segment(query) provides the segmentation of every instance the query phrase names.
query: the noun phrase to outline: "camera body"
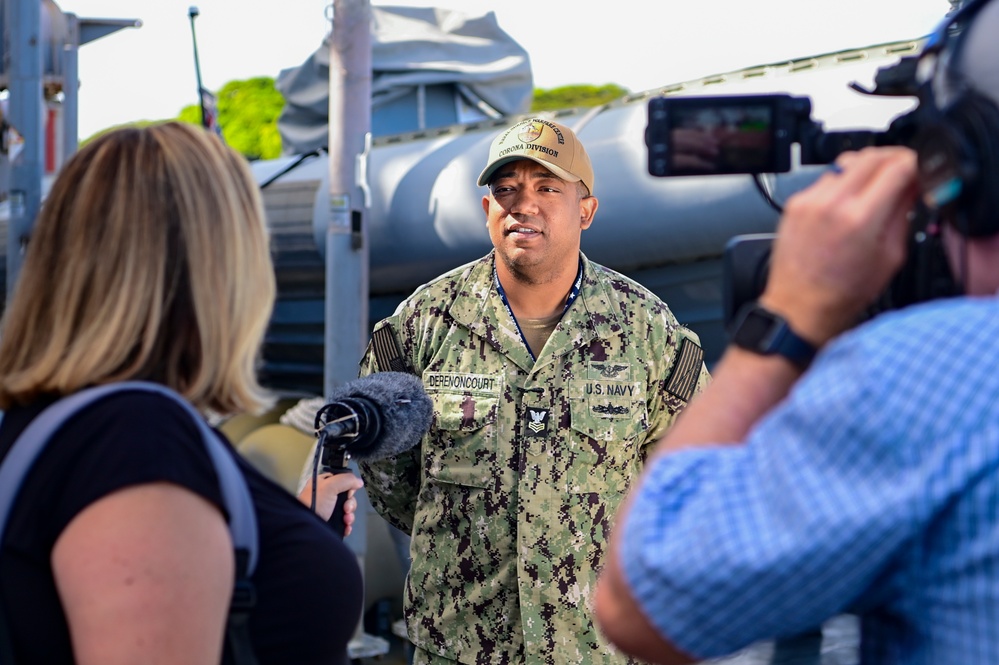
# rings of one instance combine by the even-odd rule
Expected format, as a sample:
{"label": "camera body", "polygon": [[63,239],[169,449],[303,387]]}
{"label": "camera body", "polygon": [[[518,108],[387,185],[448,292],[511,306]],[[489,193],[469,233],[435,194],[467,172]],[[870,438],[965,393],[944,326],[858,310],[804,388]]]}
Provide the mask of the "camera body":
{"label": "camera body", "polygon": [[648,151],[648,170],[651,175],[661,177],[699,175],[782,173],[791,171],[791,145],[813,132],[815,124],[811,119],[811,99],[783,94],[767,95],[699,96],[693,97],[660,97],[650,100],[648,107],[649,122],[645,138]]}
{"label": "camera body", "polygon": [[[649,174],[658,177],[676,177],[751,174],[765,195],[759,175],[790,172],[796,165],[830,164],[840,153],[869,146],[903,145],[918,149],[928,125],[939,122],[939,114],[921,102],[916,108],[895,118],[885,131],[865,130],[827,132],[811,117],[812,103],[808,97],[781,94],[757,95],[699,96],[660,96],[648,102],[648,123],[645,133]],[[914,213],[908,262],[869,311],[868,316],[929,299],[956,294],[957,288],[945,261],[938,235],[932,232],[935,223],[923,206]],[[723,320],[729,332],[743,307],[757,299],[766,284],[773,233],[733,237],[723,250]],[[921,96],[915,73],[918,57],[909,57],[878,71],[873,92],[854,86],[861,93],[883,96]],[[799,147],[796,160],[793,147]]]}
{"label": "camera body", "polygon": [[783,94],[763,95],[693,96],[664,96],[651,99],[648,105],[648,124],[644,140],[648,150],[648,172],[655,177],[785,173],[793,169],[792,148],[795,143],[800,147],[799,163],[805,165],[829,164],[844,151],[879,145],[908,145],[915,134],[918,109],[897,118],[886,131],[862,130],[827,132],[811,116],[812,106],[810,98]]}

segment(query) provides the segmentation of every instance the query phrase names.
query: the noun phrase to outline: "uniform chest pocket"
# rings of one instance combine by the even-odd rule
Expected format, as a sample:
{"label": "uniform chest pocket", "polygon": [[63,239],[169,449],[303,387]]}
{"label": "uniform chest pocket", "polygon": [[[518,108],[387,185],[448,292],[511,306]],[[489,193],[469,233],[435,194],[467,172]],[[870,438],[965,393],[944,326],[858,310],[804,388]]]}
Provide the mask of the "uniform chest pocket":
{"label": "uniform chest pocket", "polygon": [[430,445],[424,447],[424,461],[426,474],[430,477],[446,483],[484,488],[493,487],[498,477],[498,451],[497,414],[499,403],[499,395],[487,395],[452,392],[429,392],[434,408],[434,423],[430,432]]}
{"label": "uniform chest pocket", "polygon": [[624,492],[638,470],[638,455],[640,445],[648,428],[648,420],[644,391],[641,383],[579,381],[571,388],[570,404],[572,433],[563,471],[566,479],[566,491],[570,493],[609,493]]}

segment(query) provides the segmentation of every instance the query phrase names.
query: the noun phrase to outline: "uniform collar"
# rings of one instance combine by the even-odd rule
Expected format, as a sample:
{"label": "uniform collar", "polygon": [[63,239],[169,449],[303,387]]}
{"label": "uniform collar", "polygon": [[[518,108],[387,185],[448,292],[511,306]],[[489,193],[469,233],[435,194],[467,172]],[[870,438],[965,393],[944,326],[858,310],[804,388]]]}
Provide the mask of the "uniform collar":
{"label": "uniform collar", "polygon": [[[455,321],[487,340],[490,344],[528,370],[534,366],[515,322],[512,318],[493,284],[495,252],[489,254],[473,264],[464,283],[458,289],[458,294],[448,311]],[[621,334],[624,328],[614,305],[613,290],[606,269],[590,262],[581,252],[582,276],[579,294],[556,327],[549,344],[556,349],[555,356],[560,356],[599,337],[605,338]]]}

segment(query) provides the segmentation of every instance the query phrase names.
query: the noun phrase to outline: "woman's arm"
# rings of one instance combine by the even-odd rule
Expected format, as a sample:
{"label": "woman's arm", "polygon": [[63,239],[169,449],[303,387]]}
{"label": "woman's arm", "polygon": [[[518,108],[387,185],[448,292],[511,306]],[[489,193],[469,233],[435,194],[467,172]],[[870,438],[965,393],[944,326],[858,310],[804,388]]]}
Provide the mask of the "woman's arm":
{"label": "woman's arm", "polygon": [[235,577],[233,544],[221,509],[185,488],[167,483],[152,483],[123,489],[100,499],[80,512],[59,536],[51,555],[56,584],[69,625],[76,660],[80,665],[161,664],[217,665],[221,658],[224,632]]}

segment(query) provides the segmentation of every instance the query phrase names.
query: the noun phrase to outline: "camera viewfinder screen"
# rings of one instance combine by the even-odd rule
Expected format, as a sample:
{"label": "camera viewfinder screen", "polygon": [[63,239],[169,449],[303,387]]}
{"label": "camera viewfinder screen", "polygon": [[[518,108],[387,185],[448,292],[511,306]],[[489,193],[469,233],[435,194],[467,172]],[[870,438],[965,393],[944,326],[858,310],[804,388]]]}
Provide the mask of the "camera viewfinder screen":
{"label": "camera viewfinder screen", "polygon": [[775,171],[773,130],[774,110],[770,104],[755,103],[732,105],[688,105],[673,107],[670,119],[669,154],[671,172],[677,175],[763,173]]}

